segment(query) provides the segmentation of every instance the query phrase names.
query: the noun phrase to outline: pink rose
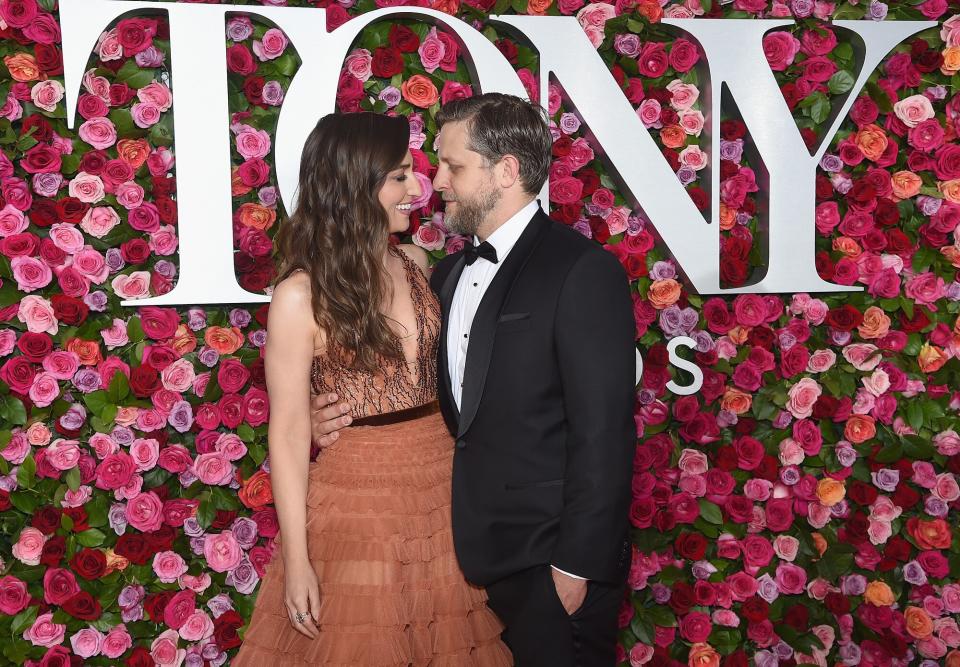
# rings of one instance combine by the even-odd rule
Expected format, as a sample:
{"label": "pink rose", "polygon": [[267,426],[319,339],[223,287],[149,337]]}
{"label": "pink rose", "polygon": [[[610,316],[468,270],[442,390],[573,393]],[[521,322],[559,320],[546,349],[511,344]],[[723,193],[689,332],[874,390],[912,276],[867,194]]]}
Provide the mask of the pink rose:
{"label": "pink rose", "polygon": [[29,641],[36,646],[52,647],[61,644],[65,638],[66,624],[57,624],[52,621],[53,614],[50,611],[37,617],[33,624],[28,629],[23,632],[23,638]]}
{"label": "pink rose", "polygon": [[704,473],[709,467],[706,454],[703,452],[691,449],[683,449],[677,465],[685,474],[691,475]]}
{"label": "pink rose", "polygon": [[912,128],[917,126],[918,124],[935,116],[935,112],[929,99],[923,95],[912,95],[897,102],[892,106],[895,114],[907,127]]}
{"label": "pink rose", "polygon": [[263,36],[261,40],[254,40],[252,47],[254,54],[262,61],[272,60],[282,55],[289,42],[283,32],[275,28],[270,28]]}
{"label": "pink rose", "polygon": [[5,575],[0,580],[0,613],[10,617],[14,616],[28,607],[31,595],[28,592],[26,583],[14,576],[10,575]]}
{"label": "pink rose", "polygon": [[70,182],[68,189],[70,195],[85,203],[95,203],[103,199],[106,195],[102,180],[97,176],[80,171]]}
{"label": "pink rose", "polygon": [[102,238],[108,234],[114,227],[120,223],[120,219],[114,209],[109,207],[92,207],[87,211],[79,226],[87,233],[97,238]]}
{"label": "pink rose", "polygon": [[789,399],[786,407],[795,418],[800,419],[806,418],[811,416],[813,407],[822,392],[820,385],[814,380],[810,378],[803,378],[789,389],[788,393]]}
{"label": "pink rose", "polygon": [[413,242],[428,251],[438,250],[444,247],[445,238],[443,233],[437,226],[430,224],[424,224],[419,227],[413,237]]}
{"label": "pink rose", "polygon": [[244,125],[238,133],[236,137],[236,147],[239,154],[246,160],[253,158],[264,158],[269,154],[271,146],[271,141],[269,136],[264,130],[260,130]]}
{"label": "pink rose", "polygon": [[51,404],[60,394],[60,387],[57,378],[51,374],[46,372],[41,372],[36,375],[29,391],[29,396],[37,407],[45,407]]}
{"label": "pink rose", "polygon": [[46,539],[41,531],[33,527],[23,527],[17,542],[12,548],[12,555],[26,565],[38,565],[43,546]]}
{"label": "pink rose", "polygon": [[80,591],[80,588],[72,572],[63,568],[50,568],[45,571],[43,579],[44,597],[44,601],[50,604],[57,605],[61,605],[67,600]]}
{"label": "pink rose", "polygon": [[943,279],[936,274],[928,271],[910,278],[907,282],[904,293],[918,304],[933,307],[936,301],[943,298],[945,286]]}
{"label": "pink rose", "polygon": [[765,302],[760,295],[752,294],[743,294],[738,296],[734,299],[733,308],[734,314],[738,323],[745,327],[754,327],[763,324],[766,320],[767,311]]}
{"label": "pink rose", "polygon": [[179,634],[184,640],[193,642],[202,640],[213,635],[214,629],[214,625],[208,614],[202,610],[195,610],[184,622],[179,629]]}
{"label": "pink rose", "polygon": [[104,638],[101,650],[102,654],[108,658],[115,659],[123,655],[132,645],[132,639],[123,623],[110,629]]}
{"label": "pink rose", "polygon": [[418,49],[418,53],[424,68],[427,72],[432,73],[438,68],[445,55],[445,47],[444,42],[438,37],[437,30],[434,26],[421,43]]}
{"label": "pink rose", "polygon": [[670,104],[676,111],[685,111],[690,109],[697,100],[699,96],[699,91],[696,86],[684,83],[677,79],[670,82],[666,87],[671,94]]}
{"label": "pink rose", "polygon": [[938,452],[945,456],[953,456],[960,453],[960,436],[954,430],[950,429],[939,433],[933,437],[933,443],[936,447]]}
{"label": "pink rose", "polygon": [[79,441],[75,440],[58,439],[46,448],[46,460],[54,468],[61,471],[66,471],[78,465],[81,457],[81,451],[79,447]]}
{"label": "pink rose", "polygon": [[691,144],[683,149],[679,155],[680,163],[697,171],[704,169],[709,164],[709,157],[697,144]]}
{"label": "pink rose", "polygon": [[638,110],[638,116],[646,128],[658,128],[662,126],[660,119],[662,110],[660,102],[653,98],[647,98],[642,101]]}
{"label": "pink rose", "polygon": [[938,475],[936,479],[936,484],[932,492],[942,500],[950,504],[960,498],[960,488],[955,477],[949,471]]}
{"label": "pink rose", "polygon": [[784,71],[793,61],[801,46],[800,41],[789,32],[777,31],[765,34],[763,38],[763,50],[772,71]]}
{"label": "pink rose", "polygon": [[34,104],[45,111],[54,112],[58,104],[64,98],[64,88],[59,82],[53,79],[49,79],[35,84],[31,90],[31,97]]}
{"label": "pink rose", "polygon": [[70,642],[74,653],[82,658],[90,658],[100,653],[104,639],[104,635],[93,627],[87,627],[78,631],[70,637]]}
{"label": "pink rose", "polygon": [[177,648],[178,634],[176,630],[171,629],[162,633],[152,642],[151,647],[150,655],[157,667],[179,667],[183,662],[186,656],[186,650]]}
{"label": "pink rose", "polygon": [[164,84],[154,81],[144,87],[137,90],[137,97],[141,102],[150,103],[157,107],[160,112],[164,112],[170,109],[172,105],[172,95],[170,90]]}
{"label": "pink rose", "polygon": [[229,483],[233,476],[234,469],[232,465],[221,452],[210,452],[198,455],[193,465],[194,472],[202,483],[210,485],[224,485]]}
{"label": "pink rose", "polygon": [[165,624],[174,629],[179,629],[194,612],[196,609],[196,594],[190,589],[180,591],[173,596],[165,607],[163,616]]}
{"label": "pink rose", "polygon": [[594,48],[599,48],[604,39],[604,27],[606,22],[616,16],[616,10],[614,6],[608,3],[600,2],[589,4],[578,11],[576,18],[586,33]]}
{"label": "pink rose", "polygon": [[111,281],[111,285],[115,293],[123,299],[139,299],[149,296],[150,278],[149,272],[143,271],[135,271],[128,275],[119,274]]}
{"label": "pink rose", "polygon": [[882,355],[878,354],[879,348],[873,344],[867,343],[856,343],[845,346],[842,352],[844,358],[858,370],[865,371],[872,371],[882,360]]}
{"label": "pink rose", "polygon": [[131,114],[135,123],[138,127],[146,129],[156,124],[160,120],[161,114],[161,109],[151,102],[136,102],[131,108]]}
{"label": "pink rose", "polygon": [[775,580],[780,593],[798,595],[803,593],[806,582],[806,573],[804,569],[790,563],[782,563],[777,566]]}
{"label": "pink rose", "polygon": [[743,551],[743,556],[745,564],[752,567],[764,567],[769,564],[774,555],[774,551],[769,541],[762,537],[754,535],[750,535],[741,541],[741,547]]}
{"label": "pink rose", "polygon": [[38,259],[28,256],[16,256],[10,262],[14,278],[17,283],[18,290],[22,292],[31,292],[46,286],[52,281],[52,272],[49,266]]}
{"label": "pink rose", "polygon": [[28,221],[22,211],[7,203],[0,211],[0,238],[14,235],[25,231],[28,225]]}
{"label": "pink rose", "polygon": [[138,184],[132,181],[118,185],[115,194],[119,204],[128,210],[136,208],[142,205],[144,196],[144,189]]}
{"label": "pink rose", "polygon": [[130,525],[143,532],[149,532],[159,529],[162,524],[163,516],[163,503],[152,490],[138,494],[128,501],[125,510],[125,517]]}
{"label": "pink rose", "polygon": [[783,560],[792,562],[797,556],[799,549],[799,540],[795,537],[784,535],[779,535],[774,540],[773,545],[773,549],[776,555]]}
{"label": "pink rose", "polygon": [[68,254],[74,254],[84,247],[84,239],[82,234],[73,224],[57,223],[50,227],[49,232],[49,237],[56,246]]}
{"label": "pink rose", "polygon": [[79,129],[79,135],[81,139],[92,146],[96,149],[102,150],[114,145],[117,139],[117,132],[113,122],[106,117],[96,117],[88,120],[81,125]]}
{"label": "pink rose", "polygon": [[103,283],[109,275],[109,268],[106,264],[104,257],[90,246],[87,246],[75,253],[72,268],[76,270],[79,274],[93,282],[99,284]]}
{"label": "pink rose", "polygon": [[204,555],[210,568],[217,572],[225,572],[233,569],[241,562],[242,551],[231,530],[226,530],[219,534],[209,534],[204,537]]}
{"label": "pink rose", "polygon": [[815,350],[811,355],[807,364],[807,372],[821,373],[830,369],[836,363],[836,355],[831,349]]}

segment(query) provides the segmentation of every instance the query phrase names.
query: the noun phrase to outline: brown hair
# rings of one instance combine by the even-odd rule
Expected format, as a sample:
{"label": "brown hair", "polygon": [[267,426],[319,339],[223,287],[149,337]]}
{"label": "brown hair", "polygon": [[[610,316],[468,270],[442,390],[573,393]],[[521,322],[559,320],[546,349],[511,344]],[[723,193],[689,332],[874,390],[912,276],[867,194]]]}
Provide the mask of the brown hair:
{"label": "brown hair", "polygon": [[275,240],[279,268],[275,285],[300,268],[309,275],[314,319],[325,332],[329,349],[338,346],[349,355],[353,366],[372,371],[378,369],[377,356],[397,357],[400,353],[395,336],[381,310],[390,290],[389,278],[384,274],[383,257],[389,242],[389,221],[377,195],[389,173],[400,166],[409,146],[409,124],[406,117],[364,113],[329,114],[321,118],[306,140],[301,160],[295,212],[280,227]]}
{"label": "brown hair", "polygon": [[519,177],[525,191],[533,195],[538,194],[548,176],[551,162],[552,139],[545,113],[541,107],[519,97],[500,93],[487,93],[476,96],[454,100],[442,106],[435,118],[438,132],[446,122],[466,122],[468,132],[468,148],[482,156],[488,164],[498,162],[506,154],[514,155],[519,161]]}

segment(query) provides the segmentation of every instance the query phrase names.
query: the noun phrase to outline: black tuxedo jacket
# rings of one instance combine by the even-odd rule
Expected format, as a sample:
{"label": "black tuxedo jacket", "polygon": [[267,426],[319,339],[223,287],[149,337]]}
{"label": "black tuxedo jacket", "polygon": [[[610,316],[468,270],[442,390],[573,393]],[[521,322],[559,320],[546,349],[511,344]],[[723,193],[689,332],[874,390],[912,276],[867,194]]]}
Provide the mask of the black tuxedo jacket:
{"label": "black tuxedo jacket", "polygon": [[627,532],[636,431],[633,417],[635,380],[635,324],[628,280],[616,257],[573,230],[554,222],[539,209],[501,265],[481,300],[470,331],[460,412],[451,395],[446,336],[452,298],[465,263],[462,251],[442,259],[430,279],[443,308],[438,377],[440,403],[446,423],[457,440],[453,468],[452,514],[455,549],[463,572],[470,581],[483,586],[531,566],[548,564],[591,580],[621,582],[629,555]]}

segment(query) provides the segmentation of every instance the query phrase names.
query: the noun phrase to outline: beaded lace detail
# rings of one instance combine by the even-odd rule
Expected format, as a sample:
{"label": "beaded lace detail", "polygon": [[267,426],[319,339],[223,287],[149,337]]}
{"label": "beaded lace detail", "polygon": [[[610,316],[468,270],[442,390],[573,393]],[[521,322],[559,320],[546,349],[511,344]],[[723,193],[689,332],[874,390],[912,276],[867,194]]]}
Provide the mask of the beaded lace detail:
{"label": "beaded lace detail", "polygon": [[416,264],[400,249],[391,246],[391,251],[400,258],[404,266],[416,318],[416,357],[412,360],[404,360],[400,338],[395,339],[400,358],[380,357],[380,369],[376,372],[350,368],[348,354],[341,348],[315,356],[312,361],[311,386],[314,393],[333,392],[342,400],[348,400],[353,407],[351,414],[355,419],[419,406],[434,400],[437,395],[437,350],[441,321],[440,306],[425,277]]}

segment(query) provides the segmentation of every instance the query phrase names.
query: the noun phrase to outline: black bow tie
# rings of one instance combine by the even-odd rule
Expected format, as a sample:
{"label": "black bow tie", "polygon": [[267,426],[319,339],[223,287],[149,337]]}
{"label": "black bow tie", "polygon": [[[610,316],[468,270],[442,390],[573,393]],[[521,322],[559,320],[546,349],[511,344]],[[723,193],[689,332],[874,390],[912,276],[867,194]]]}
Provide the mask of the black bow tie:
{"label": "black bow tie", "polygon": [[465,260],[467,265],[471,265],[479,258],[483,258],[492,263],[496,264],[498,261],[496,250],[489,242],[485,241],[477,246],[468,243],[464,245]]}

